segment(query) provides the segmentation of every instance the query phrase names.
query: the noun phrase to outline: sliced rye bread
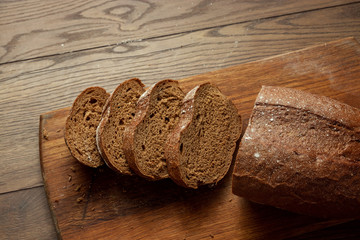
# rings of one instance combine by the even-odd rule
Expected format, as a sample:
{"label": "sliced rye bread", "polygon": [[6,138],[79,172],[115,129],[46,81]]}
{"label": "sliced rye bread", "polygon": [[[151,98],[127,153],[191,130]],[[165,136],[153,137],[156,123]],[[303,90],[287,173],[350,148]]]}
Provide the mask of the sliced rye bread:
{"label": "sliced rye bread", "polygon": [[101,119],[103,108],[109,96],[109,95],[102,87],[91,87],[84,90],[75,100],[72,106],[70,114],[66,121],[64,139],[72,155],[81,163],[90,167],[96,168],[100,166],[104,163],[97,149],[96,142],[96,129]]}
{"label": "sliced rye bread", "polygon": [[169,134],[177,123],[179,119],[181,105],[184,94],[180,88],[178,82],[173,80],[164,80],[157,83],[151,87],[139,98],[135,116],[132,123],[125,129],[123,147],[126,158],[132,170],[140,176],[150,180],[158,180],[168,178],[168,173],[166,165],[166,160],[164,154],[164,145]]}
{"label": "sliced rye bread", "polygon": [[138,78],[133,78],[122,83],[116,88],[109,98],[103,112],[102,119],[97,129],[96,136],[96,141],[98,149],[104,161],[110,168],[116,172],[127,175],[131,175],[133,174],[126,160],[122,149],[123,137],[125,126],[129,124],[135,115],[135,110],[138,99],[144,92],[144,85]]}
{"label": "sliced rye bread", "polygon": [[360,218],[360,110],[345,104],[329,98],[294,89],[277,87],[263,86],[256,100],[249,124],[241,141],[233,174],[233,193],[255,202],[272,206],[305,215],[328,218]]}
{"label": "sliced rye bread", "polygon": [[240,137],[242,125],[237,109],[231,101],[221,93],[219,89],[209,83],[205,83],[192,89],[184,98],[180,118],[178,124],[169,136],[165,153],[169,175],[174,182],[181,186],[195,189],[202,185],[211,184],[215,184],[221,180],[226,174],[230,168],[236,147],[237,142]]}

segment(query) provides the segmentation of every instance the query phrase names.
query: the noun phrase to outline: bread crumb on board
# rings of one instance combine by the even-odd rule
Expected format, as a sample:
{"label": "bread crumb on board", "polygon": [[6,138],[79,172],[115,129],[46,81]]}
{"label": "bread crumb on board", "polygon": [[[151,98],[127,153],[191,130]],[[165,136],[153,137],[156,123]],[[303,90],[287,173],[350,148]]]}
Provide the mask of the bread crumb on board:
{"label": "bread crumb on board", "polygon": [[79,192],[82,186],[81,184],[79,185],[75,188],[76,193],[77,192]]}
{"label": "bread crumb on board", "polygon": [[78,197],[80,198],[77,198],[76,202],[77,200],[77,203],[79,203],[83,202],[84,198],[82,197]]}
{"label": "bread crumb on board", "polygon": [[71,167],[70,168],[72,172],[76,172],[75,166],[74,168],[73,166]]}
{"label": "bread crumb on board", "polygon": [[48,141],[49,135],[46,129],[43,129],[43,133],[42,131],[43,135],[43,137],[46,141],[47,139]]}

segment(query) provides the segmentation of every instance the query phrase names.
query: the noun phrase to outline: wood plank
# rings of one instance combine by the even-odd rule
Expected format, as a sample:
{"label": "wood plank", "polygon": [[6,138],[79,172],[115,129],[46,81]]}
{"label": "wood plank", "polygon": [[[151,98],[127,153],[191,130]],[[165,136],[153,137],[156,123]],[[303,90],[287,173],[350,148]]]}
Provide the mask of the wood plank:
{"label": "wood plank", "polygon": [[165,78],[180,79],[210,71],[298,49],[318,43],[354,35],[360,39],[360,15],[360,4],[333,8],[259,21],[216,28],[195,32],[153,39],[147,41],[128,43],[123,45],[104,48],[2,65],[0,73],[0,111],[2,122],[0,130],[0,150],[2,154],[2,162],[6,167],[0,169],[0,193],[43,185],[38,161],[39,157],[37,139],[38,114],[54,109],[70,106],[77,95],[88,86],[101,85],[111,92],[121,81],[134,77],[139,77],[148,85]]}
{"label": "wood plank", "polygon": [[0,194],[0,233],[1,239],[16,239],[20,240],[37,239],[56,239],[56,232],[47,202],[45,192],[43,187],[38,187],[34,188],[10,193]]}
{"label": "wood plank", "polygon": [[93,1],[79,1],[65,0],[60,2],[54,1],[25,0],[21,1],[0,1],[0,63],[10,62],[43,56],[51,55],[116,44],[124,42],[144,39],[207,28],[282,15],[354,2],[350,0],[340,0],[268,1],[264,0],[256,1],[234,1],[230,0],[214,1],[189,0],[185,1],[157,1],[153,0],[145,1],[111,1],[107,0]]}
{"label": "wood plank", "polygon": [[[129,177],[117,175],[107,168],[93,169],[83,166],[72,157],[66,146],[63,136],[64,123],[69,113],[69,107],[41,115],[40,128],[40,160],[49,203],[57,222],[58,229],[63,239],[116,239],[120,234],[123,239],[195,239],[206,238],[233,239],[283,239],[337,224],[349,220],[322,220],[294,214],[274,208],[250,203],[243,199],[232,194],[231,187],[231,173],[215,188],[204,187],[198,190],[190,190],[179,187],[169,180],[151,182],[135,177]],[[272,85],[297,88],[336,99],[356,107],[360,108],[360,44],[353,39],[347,38],[298,51],[253,62],[235,66],[179,80],[181,87],[186,91],[203,82],[211,82],[219,87],[221,91],[233,101],[242,117],[247,122],[256,97],[262,85]]]}
{"label": "wood plank", "polygon": [[316,239],[337,240],[341,239],[354,240],[359,239],[360,220],[355,220],[357,221],[353,221],[328,228],[304,234],[293,238],[292,240],[303,240]]}

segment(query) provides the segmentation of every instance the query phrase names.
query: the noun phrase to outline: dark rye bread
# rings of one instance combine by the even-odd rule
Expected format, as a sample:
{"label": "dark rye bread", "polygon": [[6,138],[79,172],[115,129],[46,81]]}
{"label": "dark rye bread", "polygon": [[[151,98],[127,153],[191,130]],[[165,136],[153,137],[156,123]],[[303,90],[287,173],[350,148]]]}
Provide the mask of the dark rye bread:
{"label": "dark rye bread", "polygon": [[166,160],[164,156],[164,145],[168,135],[177,123],[179,119],[181,105],[184,94],[180,88],[177,81],[169,80],[163,80],[150,87],[139,99],[137,104],[136,113],[132,123],[126,129],[124,135],[124,142],[123,147],[126,158],[132,170],[140,176],[150,180],[157,180],[169,177],[166,165]]}
{"label": "dark rye bread", "polygon": [[121,83],[114,91],[109,98],[103,112],[102,119],[97,129],[96,136],[97,147],[103,159],[108,166],[115,171],[122,174],[129,175],[133,174],[126,160],[122,149],[123,137],[125,126],[129,124],[135,115],[135,109],[138,98],[144,93],[144,86],[139,79],[134,78]]}
{"label": "dark rye bread", "polygon": [[202,185],[211,184],[215,184],[221,180],[226,174],[230,167],[236,147],[236,143],[241,134],[241,119],[236,108],[230,100],[220,92],[218,88],[208,83],[196,87],[187,94],[184,99],[179,122],[175,129],[169,136],[165,154],[169,175],[173,181],[182,186],[195,189]]}
{"label": "dark rye bread", "polygon": [[91,87],[84,90],[75,100],[71,109],[71,111],[66,121],[64,139],[71,153],[78,161],[87,166],[95,168],[100,166],[104,163],[97,149],[96,142],[96,129],[101,119],[101,114],[104,106],[109,96],[109,95],[103,88],[97,87]]}
{"label": "dark rye bread", "polygon": [[270,205],[297,213],[324,218],[360,218],[360,110],[328,98],[293,89],[274,87],[263,87],[258,96],[246,131],[241,141],[233,175],[233,193],[258,203]]}

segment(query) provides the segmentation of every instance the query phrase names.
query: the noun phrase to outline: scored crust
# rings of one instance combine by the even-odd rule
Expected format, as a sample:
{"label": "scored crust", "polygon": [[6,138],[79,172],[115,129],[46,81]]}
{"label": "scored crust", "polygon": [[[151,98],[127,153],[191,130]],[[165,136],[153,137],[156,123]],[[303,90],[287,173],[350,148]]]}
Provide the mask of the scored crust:
{"label": "scored crust", "polygon": [[360,195],[360,110],[335,100],[294,89],[264,86],[258,96],[246,131],[241,141],[233,175],[233,193],[258,203],[270,205],[283,209],[298,213],[317,217],[336,218],[360,217],[359,199]]}
{"label": "scored crust", "polygon": [[[184,94],[178,85],[177,81],[167,79],[158,82],[145,91],[138,101],[135,116],[131,124],[126,127],[124,134],[124,140],[123,149],[127,160],[131,169],[140,176],[149,180],[158,180],[168,178],[166,163],[163,158],[163,154],[162,150],[164,146],[165,142],[155,142],[156,146],[147,142],[159,138],[166,135],[168,131],[172,129],[174,124],[177,122],[181,103]],[[164,103],[166,104],[167,100],[175,102],[170,103],[169,111],[160,112],[161,108],[158,106]],[[156,118],[157,117],[163,117],[167,118],[168,125],[164,125],[163,121]],[[156,126],[155,125],[162,127],[158,133],[154,133]],[[148,128],[152,126],[155,126],[154,130]],[[168,94],[168,98],[162,97],[162,95],[167,96]],[[175,92],[172,93],[168,92],[171,90]],[[155,167],[150,168],[151,164]],[[170,117],[170,110],[172,112]]]}
{"label": "scored crust", "polygon": [[141,94],[144,92],[144,85],[138,78],[133,78],[121,83],[114,91],[108,99],[106,105],[102,114],[102,118],[96,132],[96,141],[98,149],[107,166],[116,172],[126,175],[133,175],[133,174],[126,160],[122,150],[123,135],[125,126],[129,124],[133,118],[135,111],[136,103]]}
{"label": "scored crust", "polygon": [[64,136],[65,142],[74,158],[83,164],[95,168],[100,167],[104,163],[96,147],[96,129],[100,121],[103,108],[109,95],[102,87],[91,87],[86,89],[75,99],[65,125],[65,131]]}
{"label": "scored crust", "polygon": [[179,122],[168,138],[165,154],[170,178],[176,183],[181,186],[189,188],[197,188],[202,185],[211,184],[215,184],[221,180],[226,174],[230,167],[237,142],[240,137],[242,128],[241,119],[236,108],[231,101],[224,96],[218,88],[209,83],[205,83],[193,88],[184,98]]}
{"label": "scored crust", "polygon": [[290,88],[279,87],[269,86],[263,86],[257,97],[256,103],[260,103],[272,105],[282,105],[305,110],[333,121],[338,121],[342,124],[355,128],[359,128],[360,122],[360,118],[359,109],[353,107],[346,104],[327,97],[318,95],[312,94],[308,92]]}

